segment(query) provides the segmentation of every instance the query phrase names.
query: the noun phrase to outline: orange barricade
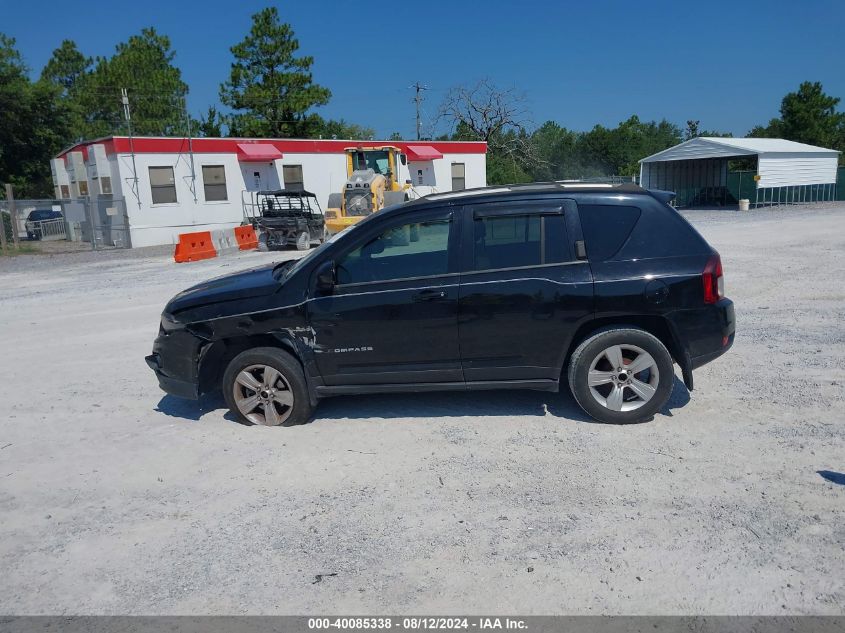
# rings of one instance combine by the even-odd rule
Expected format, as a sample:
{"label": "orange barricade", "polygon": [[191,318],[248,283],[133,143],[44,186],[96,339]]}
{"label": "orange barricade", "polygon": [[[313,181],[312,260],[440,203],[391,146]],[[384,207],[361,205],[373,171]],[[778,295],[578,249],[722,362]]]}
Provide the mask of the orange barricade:
{"label": "orange barricade", "polygon": [[209,231],[201,232],[187,233],[179,235],[179,242],[176,246],[174,254],[174,260],[178,263],[207,259],[216,257],[217,253],[213,245],[211,234]]}
{"label": "orange barricade", "polygon": [[234,230],[236,240],[237,240],[240,250],[247,250],[256,249],[258,245],[257,237],[254,228],[250,225],[237,227]]}

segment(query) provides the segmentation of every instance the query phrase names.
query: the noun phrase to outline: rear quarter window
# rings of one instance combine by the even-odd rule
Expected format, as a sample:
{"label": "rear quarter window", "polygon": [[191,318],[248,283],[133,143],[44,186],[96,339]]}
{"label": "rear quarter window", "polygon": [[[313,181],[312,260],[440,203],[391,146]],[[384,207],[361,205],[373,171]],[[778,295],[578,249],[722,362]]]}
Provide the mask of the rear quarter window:
{"label": "rear quarter window", "polygon": [[644,211],[625,242],[612,258],[617,261],[685,256],[706,253],[711,249],[707,243],[689,223],[674,209],[668,205],[655,201],[653,205]]}
{"label": "rear quarter window", "polygon": [[604,261],[612,258],[620,249],[626,241],[640,218],[642,212],[638,207],[615,205],[579,205],[580,217],[589,259],[596,261]]}

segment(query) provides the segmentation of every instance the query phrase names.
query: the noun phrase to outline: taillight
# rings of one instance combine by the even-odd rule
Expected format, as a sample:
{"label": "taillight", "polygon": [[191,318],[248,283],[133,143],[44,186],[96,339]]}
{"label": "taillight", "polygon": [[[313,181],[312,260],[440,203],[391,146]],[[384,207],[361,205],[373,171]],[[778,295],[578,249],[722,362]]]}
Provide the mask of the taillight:
{"label": "taillight", "polygon": [[708,304],[714,304],[720,299],[724,297],[724,290],[723,271],[720,256],[716,253],[708,259],[702,274],[702,278],[704,294],[704,301]]}

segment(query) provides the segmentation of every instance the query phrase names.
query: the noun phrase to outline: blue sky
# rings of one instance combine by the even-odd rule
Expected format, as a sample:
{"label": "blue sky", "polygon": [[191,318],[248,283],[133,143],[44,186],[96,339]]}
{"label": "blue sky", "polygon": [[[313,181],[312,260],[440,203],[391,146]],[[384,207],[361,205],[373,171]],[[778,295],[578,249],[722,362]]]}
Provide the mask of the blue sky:
{"label": "blue sky", "polygon": [[[699,2],[544,2],[489,0],[372,3],[313,1],[275,3],[283,19],[293,24],[303,53],[315,56],[314,79],[334,92],[330,104],[318,110],[323,116],[348,120],[373,127],[381,137],[397,130],[409,138],[414,132],[413,92],[408,88],[417,79],[431,88],[425,93],[424,120],[430,121],[446,91],[453,85],[485,77],[524,93],[535,125],[551,119],[571,129],[586,130],[598,123],[612,126],[636,113],[643,119],[666,118],[681,125],[689,118],[700,119],[702,127],[741,134],[777,115],[781,97],[804,80],[822,81],[827,93],[845,98],[845,55],[841,46],[841,31],[845,22],[845,3],[840,0]],[[0,30],[14,37],[29,66],[37,73],[63,38],[74,39],[86,55],[111,55],[116,44],[148,25],[171,37],[184,78],[190,87],[189,108],[197,114],[218,100],[218,86],[227,76],[231,58],[229,47],[246,35],[252,13],[272,3],[246,0],[192,2],[188,0],[79,3],[36,0],[5,2]]]}

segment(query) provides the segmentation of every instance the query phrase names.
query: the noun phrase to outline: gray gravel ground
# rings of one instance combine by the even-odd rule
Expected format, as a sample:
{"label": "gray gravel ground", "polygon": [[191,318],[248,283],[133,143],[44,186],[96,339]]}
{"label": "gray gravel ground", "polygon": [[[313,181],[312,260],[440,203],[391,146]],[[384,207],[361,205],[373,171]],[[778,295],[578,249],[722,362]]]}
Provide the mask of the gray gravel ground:
{"label": "gray gravel ground", "polygon": [[738,338],[730,354],[696,372],[696,390],[690,396],[678,381],[669,407],[652,421],[631,427],[591,424],[566,393],[435,394],[344,397],[323,402],[312,424],[284,429],[240,426],[214,398],[197,405],[164,396],[143,361],[156,333],[159,312],[170,295],[199,280],[281,257],[278,253],[249,253],[194,264],[173,264],[169,248],[0,259],[0,614],[516,613],[531,614],[845,614],[845,284],[845,206],[828,208],[686,213],[723,256],[728,293],[737,303]]}

